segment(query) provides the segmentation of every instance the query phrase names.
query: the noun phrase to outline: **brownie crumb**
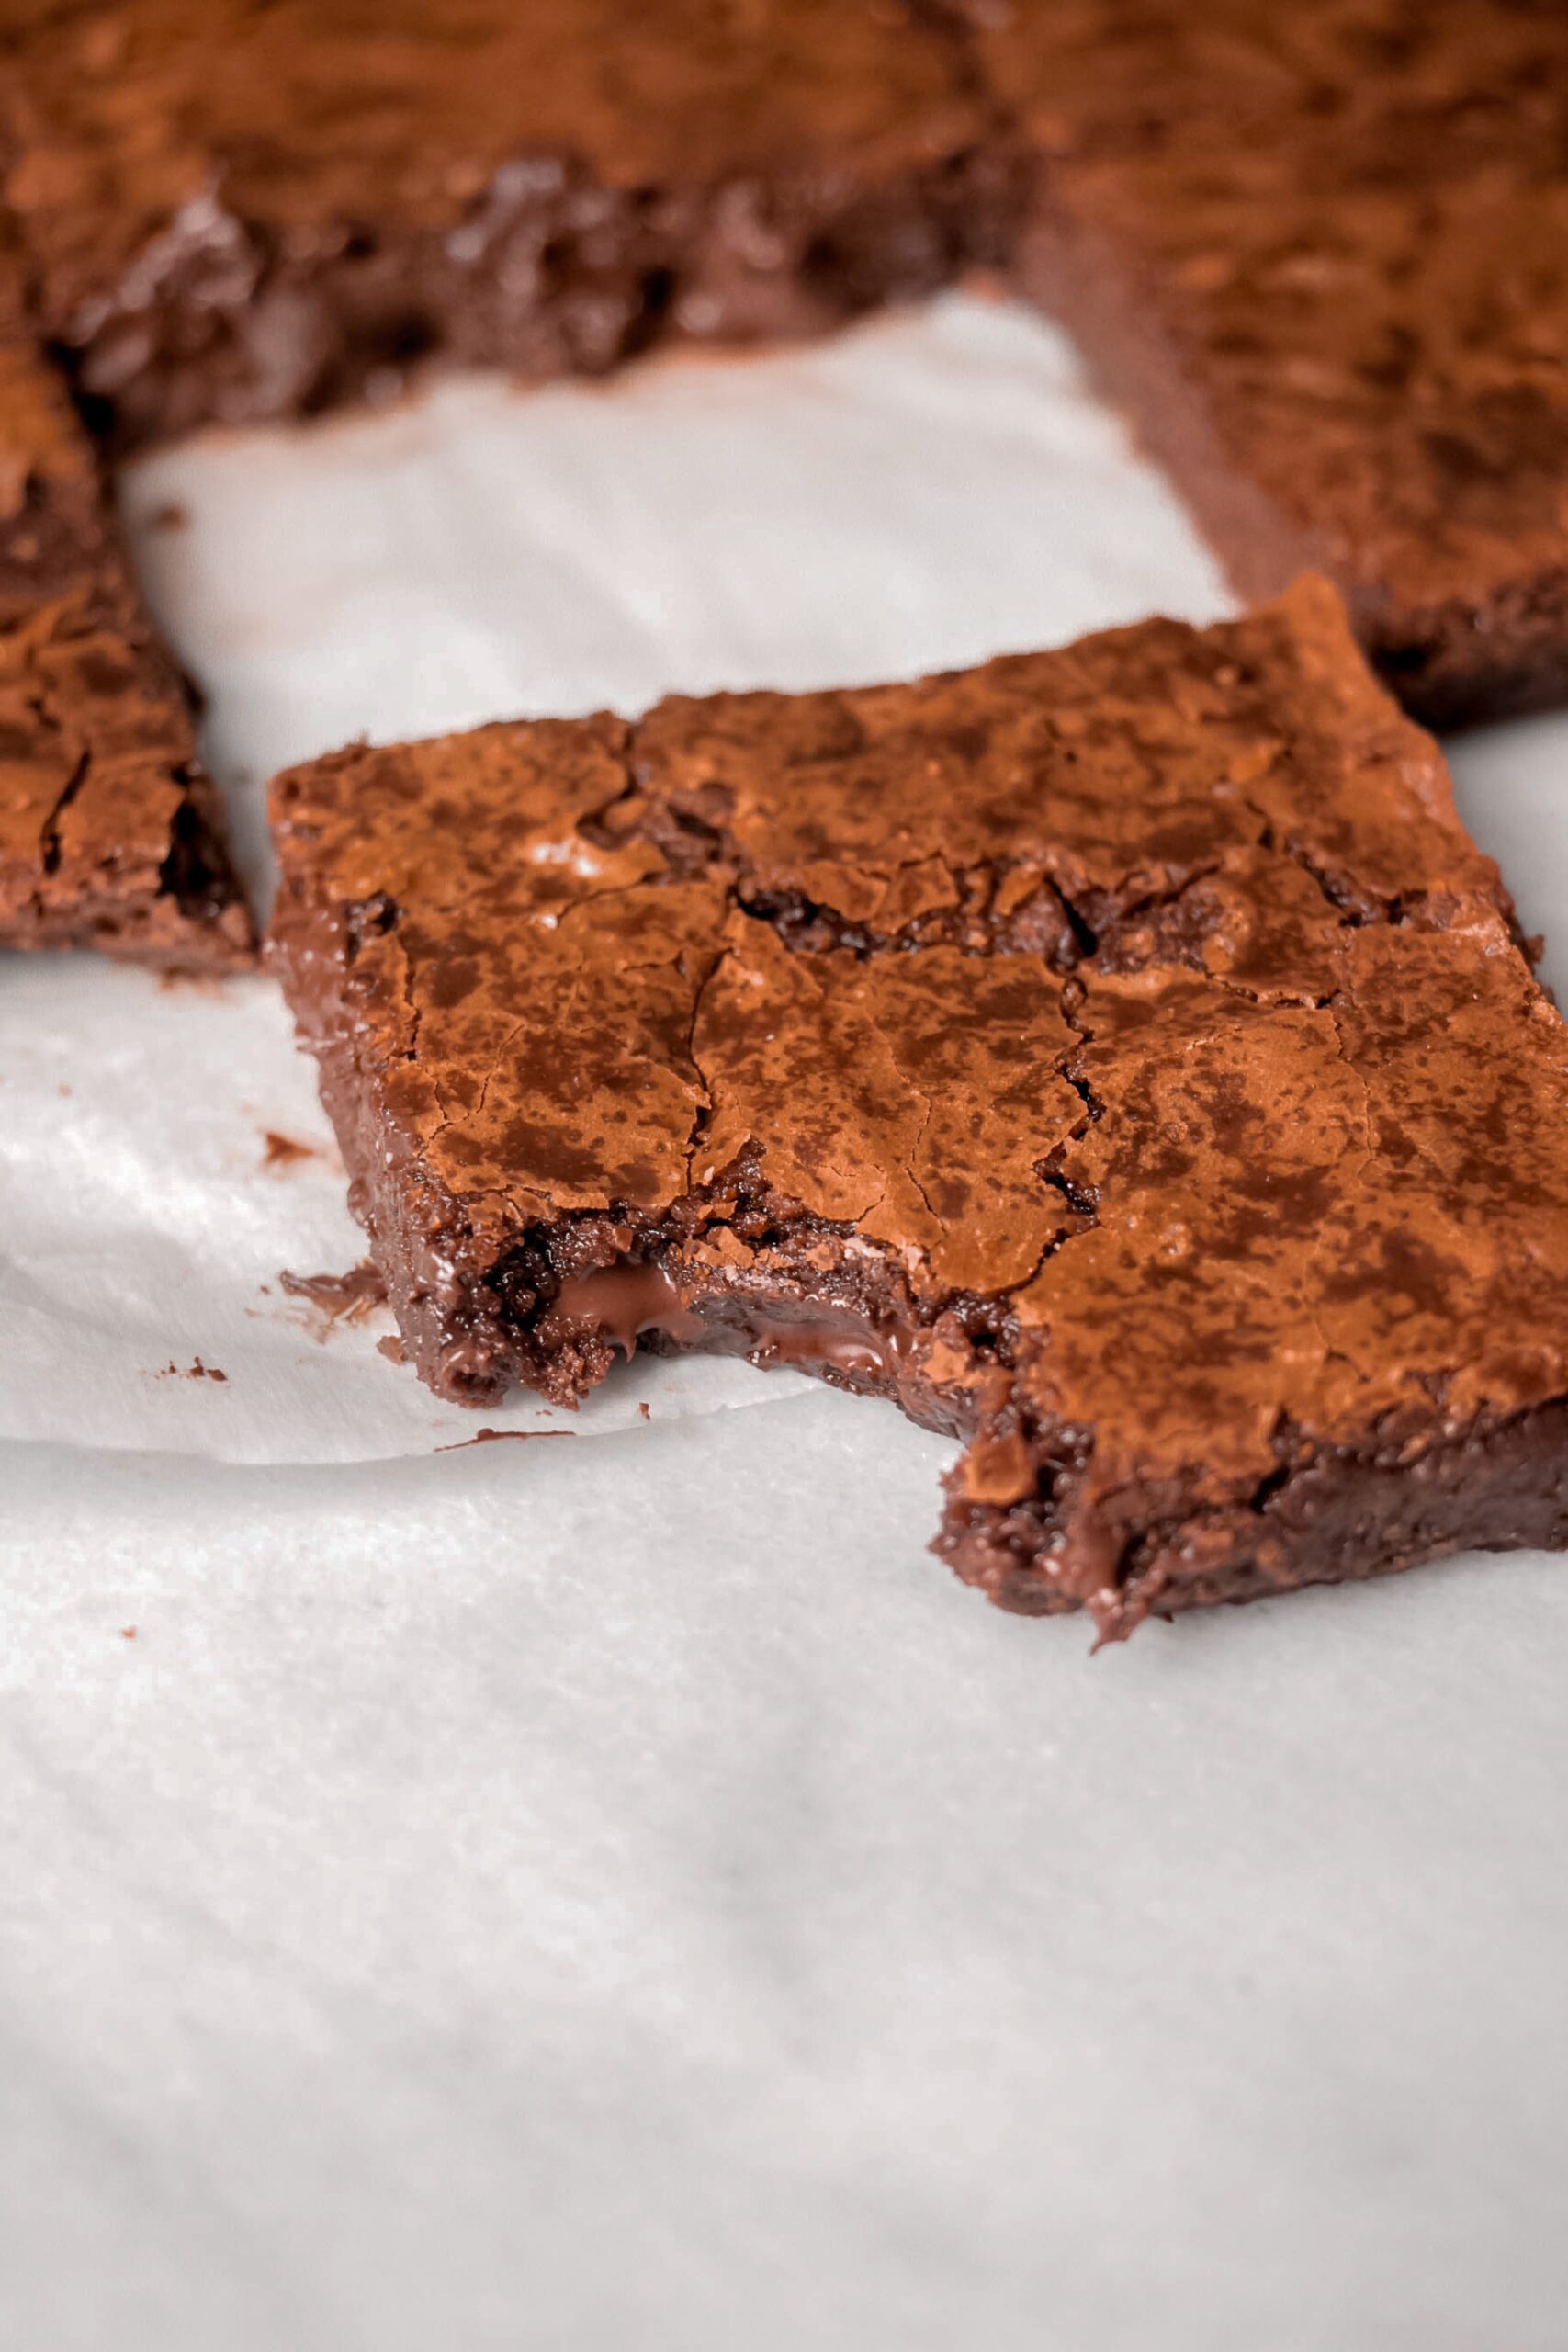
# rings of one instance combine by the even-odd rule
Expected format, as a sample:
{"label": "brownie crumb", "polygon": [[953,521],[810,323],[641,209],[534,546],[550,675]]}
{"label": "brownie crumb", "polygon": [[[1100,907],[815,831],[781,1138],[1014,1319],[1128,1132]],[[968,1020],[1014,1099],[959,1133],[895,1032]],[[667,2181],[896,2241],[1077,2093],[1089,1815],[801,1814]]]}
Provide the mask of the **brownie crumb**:
{"label": "brownie crumb", "polygon": [[314,1147],[301,1143],[277,1131],[267,1129],[263,1131],[264,1156],[262,1164],[268,1169],[280,1169],[316,1156]]}
{"label": "brownie crumb", "polygon": [[316,1318],[315,1337],[323,1340],[339,1324],[362,1324],[388,1299],[384,1280],[371,1261],[365,1259],[344,1272],[301,1275],[284,1270],[278,1279],[285,1295],[302,1302]]}

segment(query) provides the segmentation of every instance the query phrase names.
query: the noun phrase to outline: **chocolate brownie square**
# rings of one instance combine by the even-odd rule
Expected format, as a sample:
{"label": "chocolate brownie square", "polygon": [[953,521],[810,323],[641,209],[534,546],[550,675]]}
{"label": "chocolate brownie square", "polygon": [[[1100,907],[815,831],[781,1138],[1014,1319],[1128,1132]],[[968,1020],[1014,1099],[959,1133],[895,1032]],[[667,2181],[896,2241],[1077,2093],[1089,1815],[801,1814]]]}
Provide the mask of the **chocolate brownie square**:
{"label": "chocolate brownie square", "polygon": [[0,288],[0,947],[89,945],[172,967],[215,968],[249,959],[252,925],[223,849],[214,794],[197,760],[182,684],[148,629],[106,508],[92,450],[71,412],[62,386],[34,349]]}
{"label": "chocolate brownie square", "polygon": [[504,724],[422,745],[344,751],[277,780],[276,960],[322,1085],[410,1358],[441,1395],[486,1404],[517,1380],[569,1403],[640,1340],[795,1363],[966,1437],[938,1549],[999,1602],[1030,1612],[1087,1607],[1112,1636],[1150,1612],[1396,1569],[1453,1548],[1568,1543],[1568,1036],[1521,955],[1503,883],[1458,823],[1440,755],[1373,682],[1328,584],[1305,579],[1274,607],[1204,631],[1158,621],[905,686],[667,700],[645,718]]}
{"label": "chocolate brownie square", "polygon": [[1021,284],[1079,340],[1100,379],[1173,477],[1245,597],[1266,596],[1307,565],[1328,571],[1349,600],[1362,640],[1408,707],[1436,725],[1568,695],[1568,9],[1517,0],[1291,0],[1272,8],[1247,0],[1000,0],[978,13],[977,52],[994,95],[1042,157],[1036,198],[1016,265]]}
{"label": "chocolate brownie square", "polygon": [[892,0],[552,0],[548,6],[490,0],[436,8],[418,0],[23,0],[0,40],[0,114],[12,157],[6,190],[29,247],[47,332],[73,355],[81,388],[121,446],[211,421],[291,415],[394,386],[431,356],[541,374],[599,370],[667,334],[740,339],[818,329],[882,299],[928,292],[969,255],[998,254],[1013,187],[1005,164],[981,151],[987,121],[960,45]]}

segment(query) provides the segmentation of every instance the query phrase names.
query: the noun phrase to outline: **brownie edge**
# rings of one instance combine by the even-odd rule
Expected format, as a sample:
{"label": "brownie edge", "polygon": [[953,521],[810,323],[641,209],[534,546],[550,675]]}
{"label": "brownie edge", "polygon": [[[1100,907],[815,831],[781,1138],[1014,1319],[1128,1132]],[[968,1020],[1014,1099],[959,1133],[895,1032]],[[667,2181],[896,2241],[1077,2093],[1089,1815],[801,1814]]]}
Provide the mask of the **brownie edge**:
{"label": "brownie edge", "polygon": [[42,315],[98,425],[120,450],[213,423],[299,416],[353,399],[382,399],[432,363],[504,368],[528,379],[597,373],[671,339],[743,343],[819,332],[881,302],[929,295],[968,264],[1002,259],[1021,198],[1012,142],[998,138],[957,38],[894,0],[762,0],[739,11],[705,0],[472,1],[459,12],[386,0],[373,33],[348,0],[157,0],[135,8],[46,10],[9,60],[0,29],[0,137],[16,153],[7,190],[29,249]]}
{"label": "brownie edge", "polygon": [[215,788],[200,768],[184,684],[144,615],[92,450],[59,380],[28,334],[11,256],[0,251],[0,945],[13,949],[84,945],[169,968],[217,970],[250,961],[255,945],[248,910],[228,859]]}
{"label": "brownie edge", "polygon": [[1568,1398],[1558,1398],[1511,1415],[1487,1414],[1417,1435],[1391,1427],[1359,1446],[1325,1446],[1294,1431],[1276,1436],[1278,1462],[1247,1499],[1193,1524],[1170,1512],[1170,1497],[1156,1490],[1131,1498],[1128,1521],[1139,1530],[1124,1548],[1105,1536],[1079,1555],[1075,1575],[1041,1576],[1042,1553],[1059,1561],[1038,1490],[1009,1494],[1010,1431],[992,1427],[948,1476],[943,1523],[932,1548],[967,1582],[1011,1612],[1033,1616],[1089,1607],[1101,1639],[1122,1639],[1145,1619],[1221,1603],[1235,1604],[1314,1585],[1371,1580],[1461,1552],[1568,1549]]}

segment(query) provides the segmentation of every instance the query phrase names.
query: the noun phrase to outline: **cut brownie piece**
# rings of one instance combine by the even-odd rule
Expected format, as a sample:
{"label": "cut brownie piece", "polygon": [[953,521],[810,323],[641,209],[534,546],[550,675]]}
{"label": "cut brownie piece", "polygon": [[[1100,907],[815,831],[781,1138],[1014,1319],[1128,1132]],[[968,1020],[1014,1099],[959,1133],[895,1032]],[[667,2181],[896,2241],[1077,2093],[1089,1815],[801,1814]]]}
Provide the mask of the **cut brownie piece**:
{"label": "cut brownie piece", "polygon": [[603,368],[667,332],[741,339],[821,327],[873,302],[941,285],[968,254],[998,255],[1013,190],[1006,164],[980,149],[985,122],[960,45],[892,0],[554,0],[549,7],[482,0],[440,10],[421,0],[20,0],[0,41],[12,165],[6,188],[32,253],[43,317],[121,445],[210,421],[287,415],[392,386],[430,356],[541,374]]}
{"label": "cut brownie piece", "polygon": [[149,631],[106,512],[93,457],[59,383],[18,327],[6,334],[0,287],[0,946],[40,947],[86,944],[171,967],[214,968],[246,959],[253,944],[250,922],[222,846],[212,788],[197,764],[181,683]]}
{"label": "cut brownie piece", "polygon": [[1182,491],[1245,597],[1271,594],[1305,564],[1327,571],[1349,599],[1363,642],[1409,708],[1438,725],[1568,695],[1568,9],[1519,0],[1291,0],[1270,8],[1250,0],[1001,0],[983,11],[977,41],[987,80],[1045,160],[1018,266],[1021,284],[1074,332],[1103,382]]}
{"label": "cut brownie piece", "polygon": [[1568,696],[1568,9],[1544,0],[468,0],[446,10],[407,0],[12,0],[0,30],[0,153],[42,322],[109,445],[122,448],[211,421],[288,416],[394,390],[428,360],[506,367],[533,376],[602,369],[666,337],[764,338],[825,327],[878,301],[931,291],[973,260],[1000,265],[1072,332],[1185,495],[1246,596],[1270,594],[1308,564],[1335,578],[1377,663],[1410,708],[1438,724]]}
{"label": "cut brownie piece", "polygon": [[1022,1611],[1089,1607],[1109,1634],[1156,1610],[1397,1568],[1457,1546],[1568,1543],[1568,1035],[1519,953],[1502,882],[1458,824],[1439,755],[1371,680],[1329,586],[1305,580],[1274,608],[1203,632],[1160,621],[905,687],[666,701],[645,719],[521,723],[412,747],[348,750],[277,781],[277,956],[411,1358],[438,1393],[486,1404],[516,1380],[570,1402],[640,1339],[796,1363],[968,1437],[939,1545],[963,1575]]}

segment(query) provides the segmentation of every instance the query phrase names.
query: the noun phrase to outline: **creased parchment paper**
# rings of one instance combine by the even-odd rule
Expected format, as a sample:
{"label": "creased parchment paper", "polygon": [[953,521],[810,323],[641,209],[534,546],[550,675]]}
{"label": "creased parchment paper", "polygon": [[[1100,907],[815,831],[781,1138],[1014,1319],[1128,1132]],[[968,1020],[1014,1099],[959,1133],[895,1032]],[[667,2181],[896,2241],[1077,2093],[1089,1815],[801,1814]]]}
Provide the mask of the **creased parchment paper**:
{"label": "creased parchment paper", "polygon": [[[575,1419],[512,1404],[484,1426],[570,1429],[558,1442],[488,1445],[379,1352],[385,1313],[333,1326],[278,1277],[348,1269],[362,1250],[310,1079],[268,984],[176,989],[81,957],[0,965],[0,2340],[30,2352],[416,2352],[541,2346],[659,2352],[1549,2352],[1566,2341],[1568,1569],[1538,1556],[1480,1560],[1165,1629],[1090,1664],[1082,1628],[1002,1619],[925,1555],[947,1448],[882,1408],[732,1363],[636,1364]],[[200,444],[143,463],[123,487],[151,592],[209,704],[207,738],[260,879],[265,775],[361,732],[384,740],[517,712],[640,707],[665,689],[859,681],[951,664],[1158,610],[1208,617],[1223,588],[1170,499],[1084,391],[1066,346],[1019,311],[958,299],[799,354],[666,364],[596,390],[457,383],[387,415]],[[1508,872],[1528,923],[1568,943],[1568,718],[1477,733],[1453,752],[1469,820]]]}

